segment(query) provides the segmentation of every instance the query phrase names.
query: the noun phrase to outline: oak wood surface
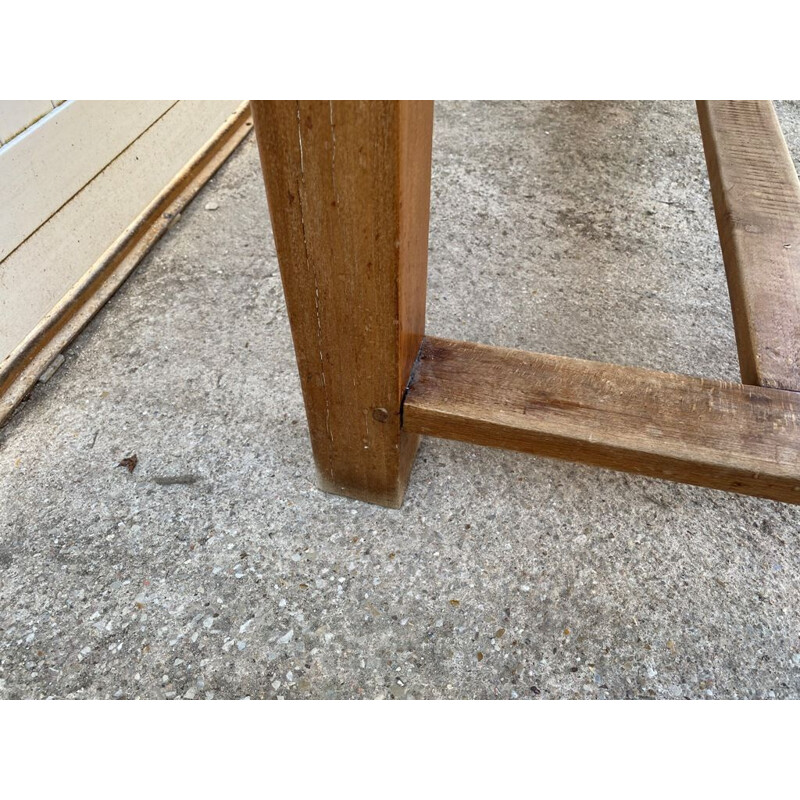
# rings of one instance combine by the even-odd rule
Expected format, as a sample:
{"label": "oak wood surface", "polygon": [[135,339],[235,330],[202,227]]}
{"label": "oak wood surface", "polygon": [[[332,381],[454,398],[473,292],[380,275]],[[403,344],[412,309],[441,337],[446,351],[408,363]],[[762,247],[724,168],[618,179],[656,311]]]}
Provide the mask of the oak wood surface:
{"label": "oak wood surface", "polygon": [[410,432],[517,450],[662,478],[795,503],[800,502],[800,395],[790,392],[495,347],[425,337],[403,408],[403,425]]}
{"label": "oak wood surface", "polygon": [[743,383],[800,391],[800,184],[771,101],[698,101],[697,107],[730,295]]}
{"label": "oak wood surface", "polygon": [[418,442],[417,435],[400,430],[401,400],[424,330],[433,102],[423,101],[253,101],[252,105],[273,228],[320,487],[328,491],[391,506],[400,506]]}

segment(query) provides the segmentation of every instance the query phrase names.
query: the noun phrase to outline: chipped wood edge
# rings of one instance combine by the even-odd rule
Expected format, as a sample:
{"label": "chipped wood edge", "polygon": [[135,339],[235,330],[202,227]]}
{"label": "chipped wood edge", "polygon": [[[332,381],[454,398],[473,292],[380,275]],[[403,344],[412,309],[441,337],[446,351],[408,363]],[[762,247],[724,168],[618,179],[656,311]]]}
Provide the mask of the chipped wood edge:
{"label": "chipped wood edge", "polygon": [[167,185],[16,348],[0,363],[0,426],[5,424],[18,404],[27,398],[39,378],[57,356],[79,333],[123,284],[150,249],[174,222],[177,216],[234,151],[252,129],[249,100],[239,106],[233,114],[213,135],[195,156]]}

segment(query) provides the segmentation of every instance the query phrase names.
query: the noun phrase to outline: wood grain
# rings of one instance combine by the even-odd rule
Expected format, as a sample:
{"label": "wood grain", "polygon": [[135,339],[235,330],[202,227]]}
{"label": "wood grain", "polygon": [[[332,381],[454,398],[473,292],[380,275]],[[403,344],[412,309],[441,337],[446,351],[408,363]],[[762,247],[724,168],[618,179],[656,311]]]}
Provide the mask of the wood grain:
{"label": "wood grain", "polygon": [[253,101],[252,106],[272,222],[320,487],[334,493],[391,506],[400,506],[419,438],[400,429],[400,407],[408,376],[424,332],[432,125],[432,103],[384,101]]}
{"label": "wood grain", "polygon": [[639,369],[426,337],[403,408],[403,426],[410,432],[500,447],[793,503],[800,503],[800,394]]}
{"label": "wood grain", "polygon": [[800,184],[771,101],[698,101],[697,107],[730,295],[743,383],[800,391]]}

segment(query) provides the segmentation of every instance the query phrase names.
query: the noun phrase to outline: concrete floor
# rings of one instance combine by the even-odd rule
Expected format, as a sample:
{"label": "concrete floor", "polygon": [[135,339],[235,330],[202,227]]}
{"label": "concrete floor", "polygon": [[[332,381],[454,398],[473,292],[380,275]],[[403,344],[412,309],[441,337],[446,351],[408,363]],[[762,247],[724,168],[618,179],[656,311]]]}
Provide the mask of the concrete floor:
{"label": "concrete floor", "polygon": [[[403,510],[388,510],[322,494],[314,488],[311,455],[256,150],[251,136],[68,351],[65,363],[0,430],[0,696],[94,698],[716,698],[800,696],[800,508],[436,439],[423,441]],[[693,103],[437,103],[427,329],[435,334],[579,357],[736,380],[738,371],[726,289]],[[781,103],[778,108],[792,151],[800,155],[800,103]],[[140,459],[133,474],[115,465],[132,452]]]}

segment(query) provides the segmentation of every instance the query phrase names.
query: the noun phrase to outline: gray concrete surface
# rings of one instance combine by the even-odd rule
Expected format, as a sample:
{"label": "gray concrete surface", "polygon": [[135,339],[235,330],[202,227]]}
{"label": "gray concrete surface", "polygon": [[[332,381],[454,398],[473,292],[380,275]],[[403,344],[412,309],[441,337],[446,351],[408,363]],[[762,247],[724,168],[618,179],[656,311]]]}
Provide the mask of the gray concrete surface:
{"label": "gray concrete surface", "polygon": [[[0,432],[0,696],[7,698],[756,698],[800,696],[800,510],[786,505],[456,443],[424,441],[403,510],[387,510],[317,492],[254,140],[249,138],[66,354],[66,361]],[[441,335],[726,379],[738,379],[730,314],[693,103],[583,103],[438,103],[437,107],[429,289],[429,332]],[[800,104],[782,103],[779,110],[793,153],[800,154]],[[140,459],[133,474],[115,465],[132,452]]]}

